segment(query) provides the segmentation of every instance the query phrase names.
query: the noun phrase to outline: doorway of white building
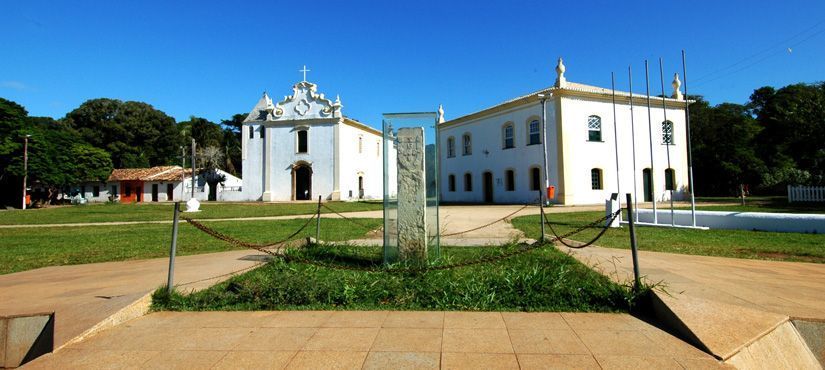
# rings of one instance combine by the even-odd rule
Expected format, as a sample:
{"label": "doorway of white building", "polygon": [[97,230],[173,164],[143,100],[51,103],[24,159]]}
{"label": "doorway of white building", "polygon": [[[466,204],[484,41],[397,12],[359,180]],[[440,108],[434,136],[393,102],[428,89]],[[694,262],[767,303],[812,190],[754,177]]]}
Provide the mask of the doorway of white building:
{"label": "doorway of white building", "polygon": [[151,193],[151,198],[152,202],[158,202],[159,198],[158,195],[159,193],[158,184],[152,184]]}
{"label": "doorway of white building", "polygon": [[491,172],[484,172],[483,177],[483,187],[484,203],[493,203],[493,176]]}
{"label": "doorway of white building", "polygon": [[293,167],[293,200],[308,200],[312,199],[312,170],[310,166],[306,164],[298,164]]}
{"label": "doorway of white building", "polygon": [[643,170],[643,184],[644,202],[651,202],[653,198],[652,193],[652,182],[651,171],[648,167]]}

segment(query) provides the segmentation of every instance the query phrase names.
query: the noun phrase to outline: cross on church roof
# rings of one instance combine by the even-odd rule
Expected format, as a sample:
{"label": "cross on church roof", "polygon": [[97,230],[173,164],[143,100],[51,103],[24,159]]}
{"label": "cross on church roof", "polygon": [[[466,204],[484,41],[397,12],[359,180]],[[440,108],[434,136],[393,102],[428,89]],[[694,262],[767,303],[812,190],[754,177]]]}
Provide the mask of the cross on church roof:
{"label": "cross on church roof", "polygon": [[303,81],[306,82],[306,72],[310,71],[312,70],[308,70],[305,65],[304,65],[302,70],[299,70],[299,72],[303,72]]}

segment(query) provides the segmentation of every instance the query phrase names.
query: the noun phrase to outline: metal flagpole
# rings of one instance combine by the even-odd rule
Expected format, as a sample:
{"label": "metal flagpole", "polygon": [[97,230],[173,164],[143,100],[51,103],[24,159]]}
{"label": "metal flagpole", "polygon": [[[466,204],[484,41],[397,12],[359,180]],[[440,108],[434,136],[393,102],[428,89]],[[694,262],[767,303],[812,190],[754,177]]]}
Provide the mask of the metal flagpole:
{"label": "metal flagpole", "polygon": [[[621,209],[621,194],[620,185],[619,162],[618,142],[617,135],[618,137],[617,124],[616,112],[615,95],[615,77],[613,72],[611,72],[611,83],[612,95],[613,115],[614,137],[615,159],[616,164],[617,190],[617,194],[620,194],[617,198],[618,208]],[[632,217],[632,215],[628,215],[628,217]]]}
{"label": "metal flagpole", "polygon": [[657,219],[656,190],[654,178],[655,178],[654,164],[653,145],[652,120],[651,111],[650,86],[649,85],[649,65],[647,60],[645,60],[646,86],[648,121],[649,134],[650,156],[650,189],[653,206],[653,223],[657,225]]}
{"label": "metal flagpole", "polygon": [[682,52],[683,76],[685,94],[684,92],[685,106],[686,126],[688,157],[688,168],[689,188],[691,200],[691,210],[692,226],[696,227],[695,193],[694,189],[693,178],[692,155],[689,108],[689,101],[687,85],[686,63],[685,52],[683,49]]}
{"label": "metal flagpole", "polygon": [[[667,185],[667,177],[670,177],[671,187],[675,189],[675,180],[672,175],[672,170],[670,158],[670,146],[673,141],[673,125],[671,122],[670,127],[670,132],[667,143],[665,142],[667,157],[667,168],[665,172],[666,177],[665,182]],[[668,122],[666,110],[666,99],[663,75],[663,64],[661,56],[659,59],[660,75],[662,98],[662,103],[664,119],[663,125]],[[670,192],[671,226],[675,226],[675,216],[673,198],[673,191],[671,188]],[[663,135],[664,140],[664,126],[662,127]]]}
{"label": "metal flagpole", "polygon": [[632,139],[631,137],[632,147],[632,154],[633,166],[632,164],[633,172],[633,199],[634,201],[635,219],[638,223],[638,206],[637,183],[636,177],[637,175],[636,161],[635,138],[635,131],[633,103],[632,71],[632,67],[628,66],[629,80],[630,103],[631,121],[631,131]]}

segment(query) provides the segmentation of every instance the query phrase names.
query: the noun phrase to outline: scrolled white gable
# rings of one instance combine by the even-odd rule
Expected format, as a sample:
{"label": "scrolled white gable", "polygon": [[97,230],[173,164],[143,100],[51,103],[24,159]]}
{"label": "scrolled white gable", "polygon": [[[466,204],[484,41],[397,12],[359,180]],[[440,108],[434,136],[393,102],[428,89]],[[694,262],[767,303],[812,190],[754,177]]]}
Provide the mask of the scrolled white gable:
{"label": "scrolled white gable", "polygon": [[285,96],[283,101],[277,103],[268,118],[269,121],[297,120],[310,119],[321,119],[337,117],[341,117],[341,106],[340,102],[334,102],[325,98],[324,94],[317,92],[317,85],[306,81],[302,81],[293,86],[293,96]]}

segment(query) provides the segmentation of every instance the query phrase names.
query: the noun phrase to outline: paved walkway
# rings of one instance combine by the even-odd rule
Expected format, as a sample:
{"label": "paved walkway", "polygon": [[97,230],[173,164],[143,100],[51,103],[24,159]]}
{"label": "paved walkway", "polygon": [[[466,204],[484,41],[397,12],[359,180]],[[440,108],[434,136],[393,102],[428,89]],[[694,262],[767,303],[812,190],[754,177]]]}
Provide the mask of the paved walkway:
{"label": "paved walkway", "polygon": [[[55,348],[62,346],[72,339],[86,332],[105,319],[132,304],[166,283],[168,267],[168,258],[49,267],[0,276],[0,316],[55,311]],[[264,255],[255,251],[241,250],[228,252],[177,257],[175,284],[197,281],[180,287],[180,289],[195,289],[210,286],[229,277],[225,276],[205,281],[198,281],[259,264]]]}
{"label": "paved walkway", "polygon": [[26,369],[146,368],[217,369],[227,368],[268,369],[396,369],[405,368],[428,369],[530,369],[553,368],[606,369],[642,369],[723,368],[709,355],[646,323],[626,314],[455,312],[342,311],[284,311],[280,312],[242,312],[154,313],[103,332],[54,354],[44,356],[26,365]]}
{"label": "paved walkway", "polygon": [[[639,251],[640,273],[650,282],[664,282],[667,292],[677,297],[682,295],[750,308],[797,318],[825,320],[825,264],[744,259],[676,254],[657,252]],[[630,250],[593,247],[573,250],[565,247],[559,247],[588,265],[592,266],[618,281],[633,281]]]}

